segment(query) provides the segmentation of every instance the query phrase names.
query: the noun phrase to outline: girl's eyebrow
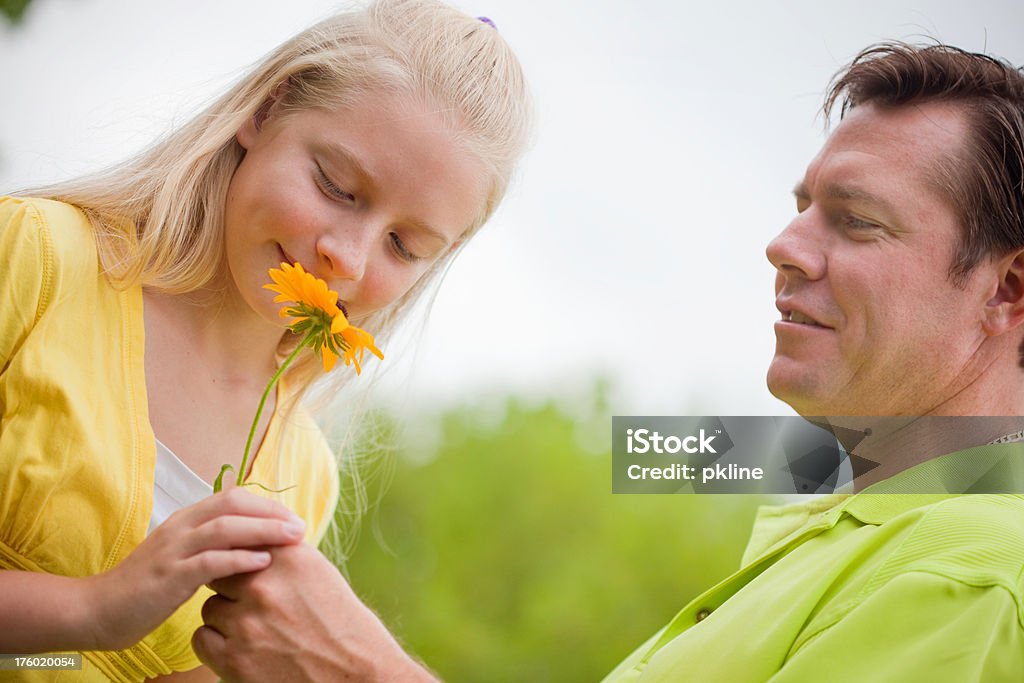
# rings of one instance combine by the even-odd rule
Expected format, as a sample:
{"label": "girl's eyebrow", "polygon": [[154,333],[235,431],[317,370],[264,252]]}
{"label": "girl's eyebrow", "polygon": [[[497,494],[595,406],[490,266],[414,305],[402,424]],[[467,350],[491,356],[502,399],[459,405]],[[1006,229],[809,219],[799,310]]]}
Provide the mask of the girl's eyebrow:
{"label": "girl's eyebrow", "polygon": [[347,148],[341,144],[336,142],[327,142],[325,146],[329,154],[345,163],[349,170],[353,172],[361,183],[367,185],[371,188],[376,188],[375,178],[355,154]]}
{"label": "girl's eyebrow", "polygon": [[422,221],[414,219],[405,221],[405,222],[424,232],[430,237],[440,242],[443,248],[447,247],[451,244],[448,238],[428,224]]}

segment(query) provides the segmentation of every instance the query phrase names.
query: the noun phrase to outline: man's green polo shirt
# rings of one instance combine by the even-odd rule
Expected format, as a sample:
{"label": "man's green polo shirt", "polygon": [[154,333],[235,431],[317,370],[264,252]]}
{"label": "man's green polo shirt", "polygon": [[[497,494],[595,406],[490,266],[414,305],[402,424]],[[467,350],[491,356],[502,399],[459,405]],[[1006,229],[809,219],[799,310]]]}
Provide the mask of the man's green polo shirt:
{"label": "man's green polo shirt", "polygon": [[831,495],[802,503],[761,508],[739,571],[693,600],[668,625],[626,659],[606,678],[604,683],[690,681],[734,683],[963,682],[1024,681],[1024,495],[933,493],[937,491],[1007,490],[1024,492],[1024,444],[977,447],[937,458],[852,495]]}

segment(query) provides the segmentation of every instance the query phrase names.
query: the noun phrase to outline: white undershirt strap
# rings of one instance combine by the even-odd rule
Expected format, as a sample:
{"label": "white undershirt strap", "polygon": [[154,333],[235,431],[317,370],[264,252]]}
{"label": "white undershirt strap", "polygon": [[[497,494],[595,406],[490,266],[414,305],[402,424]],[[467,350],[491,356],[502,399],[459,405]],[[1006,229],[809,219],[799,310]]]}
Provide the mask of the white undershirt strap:
{"label": "white undershirt strap", "polygon": [[153,510],[147,531],[147,536],[177,510],[198,502],[214,493],[212,487],[186,465],[158,439],[156,439],[156,462],[154,482]]}

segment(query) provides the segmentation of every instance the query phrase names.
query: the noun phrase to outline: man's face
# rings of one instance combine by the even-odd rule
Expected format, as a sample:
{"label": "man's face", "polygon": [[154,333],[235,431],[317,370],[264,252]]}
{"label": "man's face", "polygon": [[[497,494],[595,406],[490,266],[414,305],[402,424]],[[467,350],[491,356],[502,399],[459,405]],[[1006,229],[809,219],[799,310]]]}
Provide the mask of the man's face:
{"label": "man's face", "polygon": [[967,127],[960,111],[945,103],[889,108],[866,105],[854,109],[836,129],[795,189],[799,215],[767,247],[767,256],[777,270],[775,290],[782,319],[775,323],[776,351],[767,376],[769,390],[803,415],[921,415],[943,411],[943,405],[966,388],[977,367],[978,349],[986,337],[981,325],[985,301],[994,296],[993,264],[981,263],[961,288],[950,282],[949,268],[962,231],[952,206],[935,181],[940,160],[961,153]]}

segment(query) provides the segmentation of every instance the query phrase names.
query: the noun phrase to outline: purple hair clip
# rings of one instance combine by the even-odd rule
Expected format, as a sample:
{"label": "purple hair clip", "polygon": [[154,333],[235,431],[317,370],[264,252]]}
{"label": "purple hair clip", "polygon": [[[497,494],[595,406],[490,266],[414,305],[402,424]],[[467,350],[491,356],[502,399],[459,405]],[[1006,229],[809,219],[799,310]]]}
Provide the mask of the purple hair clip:
{"label": "purple hair clip", "polygon": [[489,25],[497,31],[497,27],[493,20],[488,17],[484,16],[480,16],[476,18],[484,23]]}

